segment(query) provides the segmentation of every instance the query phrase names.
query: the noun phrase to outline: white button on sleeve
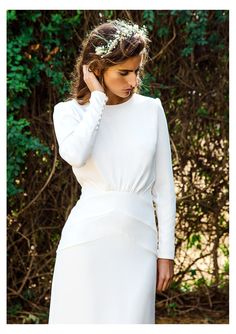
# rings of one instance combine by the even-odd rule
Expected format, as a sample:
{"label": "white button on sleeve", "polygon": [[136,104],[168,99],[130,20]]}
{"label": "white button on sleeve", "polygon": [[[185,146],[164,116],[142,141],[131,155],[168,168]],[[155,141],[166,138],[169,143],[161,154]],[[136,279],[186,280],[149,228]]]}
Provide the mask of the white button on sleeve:
{"label": "white button on sleeve", "polygon": [[174,259],[175,251],[175,226],[176,204],[176,199],[172,166],[171,149],[167,121],[163,107],[159,98],[157,98],[158,123],[157,128],[158,128],[157,143],[155,161],[155,181],[152,188],[153,199],[156,205],[158,224],[158,234],[159,238],[158,253],[159,258]]}
{"label": "white button on sleeve", "polygon": [[78,168],[84,165],[90,156],[96,139],[97,131],[97,127],[101,118],[108,97],[102,91],[92,91],[90,99],[90,103],[85,113],[81,107],[81,114],[78,110],[74,110],[69,102],[73,101],[61,102],[54,106],[53,119],[55,132],[59,147],[59,153],[61,157],[73,167],[77,167]]}

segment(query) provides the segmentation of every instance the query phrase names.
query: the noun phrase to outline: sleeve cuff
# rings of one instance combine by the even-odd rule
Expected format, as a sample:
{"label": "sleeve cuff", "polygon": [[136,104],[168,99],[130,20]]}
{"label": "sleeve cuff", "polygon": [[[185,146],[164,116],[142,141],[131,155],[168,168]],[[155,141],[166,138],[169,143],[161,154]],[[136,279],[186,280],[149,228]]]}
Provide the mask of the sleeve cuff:
{"label": "sleeve cuff", "polygon": [[89,99],[91,103],[94,102],[96,102],[104,104],[108,101],[108,97],[106,96],[105,92],[99,91],[100,90],[96,90],[92,92],[91,93],[90,99]]}

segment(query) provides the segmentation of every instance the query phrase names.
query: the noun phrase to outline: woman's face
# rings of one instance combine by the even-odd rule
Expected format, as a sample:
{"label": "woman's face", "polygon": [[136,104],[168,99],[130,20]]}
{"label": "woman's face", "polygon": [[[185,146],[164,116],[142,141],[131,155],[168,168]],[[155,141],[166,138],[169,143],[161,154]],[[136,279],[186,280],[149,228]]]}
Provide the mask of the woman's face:
{"label": "woman's face", "polygon": [[137,56],[131,57],[125,61],[117,65],[112,66],[105,70],[103,76],[105,87],[106,94],[109,98],[108,103],[111,104],[115,104],[123,101],[128,100],[134,87],[136,87],[138,83],[137,78],[142,59],[142,54]]}

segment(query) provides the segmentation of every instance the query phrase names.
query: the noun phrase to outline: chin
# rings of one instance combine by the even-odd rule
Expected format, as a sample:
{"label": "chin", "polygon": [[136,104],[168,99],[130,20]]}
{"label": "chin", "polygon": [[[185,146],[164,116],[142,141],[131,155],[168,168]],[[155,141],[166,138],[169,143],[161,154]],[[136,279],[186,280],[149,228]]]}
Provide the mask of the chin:
{"label": "chin", "polygon": [[122,92],[117,93],[119,92],[115,93],[113,93],[114,95],[120,98],[126,98],[129,94],[130,93]]}
{"label": "chin", "polygon": [[122,92],[122,90],[115,92],[110,90],[110,93],[114,94],[113,95],[118,97],[119,98],[123,99],[127,98],[133,94],[133,91],[129,92],[126,92],[124,89]]}

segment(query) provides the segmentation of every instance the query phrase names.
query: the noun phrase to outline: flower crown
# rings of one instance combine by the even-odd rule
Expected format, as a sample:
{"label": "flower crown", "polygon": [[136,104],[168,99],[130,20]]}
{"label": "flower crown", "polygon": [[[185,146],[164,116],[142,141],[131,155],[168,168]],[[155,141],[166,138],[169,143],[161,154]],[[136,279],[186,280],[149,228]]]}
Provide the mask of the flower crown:
{"label": "flower crown", "polygon": [[111,52],[117,45],[122,39],[124,39],[128,38],[132,36],[132,34],[138,34],[145,38],[147,37],[147,30],[145,25],[144,24],[141,28],[136,24],[133,25],[128,23],[117,20],[115,20],[115,24],[117,28],[117,30],[115,34],[113,39],[107,40],[105,39],[106,44],[101,46],[97,46],[95,49],[95,53],[103,58],[103,57]]}

